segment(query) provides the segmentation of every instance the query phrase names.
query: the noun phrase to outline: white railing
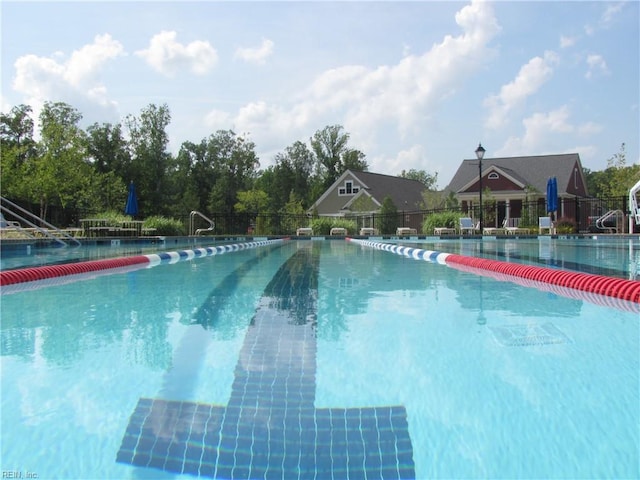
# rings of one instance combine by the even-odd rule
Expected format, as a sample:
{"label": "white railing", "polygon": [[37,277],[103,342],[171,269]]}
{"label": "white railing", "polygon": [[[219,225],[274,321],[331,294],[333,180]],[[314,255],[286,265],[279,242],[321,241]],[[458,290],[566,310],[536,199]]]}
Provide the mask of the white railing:
{"label": "white railing", "polygon": [[[624,219],[625,215],[621,210],[610,210],[596,220],[596,225],[599,229],[604,230],[608,230],[612,233],[622,233],[624,223]],[[609,220],[613,218],[615,219],[615,227],[610,225],[604,224]]]}
{"label": "white railing", "polygon": [[[30,226],[28,229],[22,227],[22,225],[14,226],[14,228],[22,233],[29,238],[36,238],[33,234],[35,232],[66,247],[69,245],[65,240],[74,243],[78,246],[81,246],[81,242],[76,238],[61,230],[32,213],[7,199],[0,196],[0,210],[8,213],[22,222]],[[22,213],[21,215],[15,211]],[[46,228],[42,228],[43,224]]]}
{"label": "white railing", "polygon": [[633,232],[633,221],[635,220],[635,225],[640,225],[640,210],[637,199],[637,194],[640,190],[640,180],[629,190],[629,207],[630,211],[629,224],[629,233]]}
{"label": "white railing", "polygon": [[[192,211],[190,214],[190,221],[189,234],[190,236],[199,235],[204,232],[211,231],[215,230],[215,223],[210,219],[203,214],[197,211]],[[209,223],[209,226],[206,228],[201,228],[195,229],[195,220],[198,216],[200,217]]]}

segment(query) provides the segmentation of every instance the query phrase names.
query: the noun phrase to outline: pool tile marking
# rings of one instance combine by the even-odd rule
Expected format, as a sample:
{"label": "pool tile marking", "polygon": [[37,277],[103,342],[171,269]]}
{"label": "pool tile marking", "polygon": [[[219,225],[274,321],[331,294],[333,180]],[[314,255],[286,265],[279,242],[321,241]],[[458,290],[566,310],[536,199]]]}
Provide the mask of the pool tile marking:
{"label": "pool tile marking", "polygon": [[406,409],[401,406],[346,408],[315,408],[317,269],[318,257],[304,248],[292,256],[277,273],[267,287],[243,343],[228,405],[220,406],[182,401],[141,398],[132,415],[117,456],[118,462],[213,478],[315,478],[319,479],[378,478],[406,479],[415,477],[412,446],[409,436]]}

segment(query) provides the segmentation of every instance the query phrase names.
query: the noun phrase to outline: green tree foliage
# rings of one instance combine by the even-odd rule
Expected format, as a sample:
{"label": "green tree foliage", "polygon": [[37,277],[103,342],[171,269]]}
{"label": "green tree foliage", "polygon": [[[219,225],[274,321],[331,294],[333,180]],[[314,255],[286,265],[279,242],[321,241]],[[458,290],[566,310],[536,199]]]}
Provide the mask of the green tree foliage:
{"label": "green tree foliage", "polygon": [[45,218],[50,202],[54,202],[64,208],[84,205],[88,201],[86,197],[79,196],[78,192],[88,192],[91,173],[91,168],[85,160],[85,134],[78,125],[82,117],[79,111],[66,103],[58,102],[54,103],[48,102],[44,104],[39,118],[41,135],[39,154],[28,163],[23,180],[28,187],[28,193],[29,200],[40,205],[40,218]]}
{"label": "green tree foliage", "polygon": [[174,166],[173,158],[167,149],[169,138],[166,129],[170,123],[171,117],[169,109],[166,104],[159,106],[151,104],[142,110],[139,117],[130,115],[124,120],[129,132],[132,157],[131,179],[136,185],[140,210],[144,215],[161,215],[170,203],[171,195],[170,183],[168,178]]}
{"label": "green tree foliage", "polygon": [[216,181],[209,195],[209,207],[210,211],[228,214],[233,213],[239,191],[252,189],[254,184],[259,163],[253,142],[237,135],[231,130],[223,131],[221,130],[210,136],[207,142],[207,154],[213,165],[213,170]]}
{"label": "green tree foliage", "polygon": [[636,165],[626,166],[626,157],[625,144],[622,143],[619,152],[608,159],[607,164],[607,168],[603,171],[591,172],[585,168],[585,173],[587,181],[587,187],[591,196],[600,197],[609,197],[626,196],[631,188],[640,178],[640,165]]}
{"label": "green tree foliage", "polygon": [[459,224],[459,218],[461,217],[461,213],[457,211],[444,211],[442,212],[434,213],[427,216],[424,220],[422,226],[422,232],[429,234],[433,233],[435,228],[441,227],[454,228],[458,228]]}
{"label": "green tree foliage", "polygon": [[422,183],[427,189],[432,191],[437,188],[437,183],[438,173],[431,174],[423,170],[410,169],[409,171],[403,170],[399,176],[403,178],[411,179],[416,180]]}
{"label": "green tree foliage", "polygon": [[27,196],[27,186],[23,180],[26,168],[25,163],[37,156],[36,143],[33,139],[34,122],[31,117],[32,111],[31,107],[26,105],[20,105],[13,108],[9,114],[0,114],[0,170],[2,174],[2,189],[3,195],[18,198]]}
{"label": "green tree foliage", "polygon": [[380,211],[380,223],[378,226],[380,233],[385,234],[390,234],[395,233],[396,229],[398,225],[398,219],[397,217],[398,211],[390,196],[386,196],[383,200],[382,205]]}
{"label": "green tree foliage", "polygon": [[122,126],[119,124],[114,125],[109,123],[99,124],[95,123],[87,128],[87,153],[90,161],[95,169],[97,173],[104,173],[111,172],[124,180],[131,179],[131,155],[129,151],[127,140],[123,136]]}
{"label": "green tree foliage", "polygon": [[298,141],[290,146],[286,147],[284,152],[276,154],[275,165],[265,170],[258,181],[260,188],[267,192],[271,200],[271,211],[276,212],[282,210],[293,194],[297,198],[301,200],[304,206],[310,205],[315,199],[311,198],[310,194],[314,180],[313,171],[315,160],[313,153],[303,142]]}
{"label": "green tree foliage", "polygon": [[320,192],[314,191],[315,196],[324,191],[332,185],[343,172],[350,168],[355,170],[364,171],[368,168],[364,154],[360,151],[351,149],[347,147],[349,135],[343,131],[343,127],[339,125],[327,126],[323,129],[316,132],[310,140],[311,147],[316,157],[316,170],[320,180],[319,184]]}

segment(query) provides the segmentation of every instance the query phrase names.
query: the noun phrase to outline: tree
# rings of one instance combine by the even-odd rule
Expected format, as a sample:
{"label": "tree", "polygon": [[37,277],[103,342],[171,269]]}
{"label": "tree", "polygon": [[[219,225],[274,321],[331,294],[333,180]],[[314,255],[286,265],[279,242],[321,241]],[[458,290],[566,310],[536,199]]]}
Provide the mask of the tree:
{"label": "tree", "polygon": [[394,233],[398,225],[397,212],[397,208],[393,202],[390,196],[384,197],[380,211],[380,218],[379,229],[381,233],[386,234]]}
{"label": "tree", "polygon": [[314,155],[303,142],[297,141],[285,148],[284,152],[275,155],[275,165],[268,168],[262,173],[257,181],[261,188],[269,194],[271,211],[281,211],[289,200],[292,194],[302,202],[303,206],[309,205],[313,200],[311,194],[311,187],[314,181],[313,170],[315,159]]}
{"label": "tree", "polygon": [[368,171],[368,164],[365,159],[366,155],[359,150],[355,149],[347,149],[344,153],[342,157],[342,171],[350,170],[357,171]]}
{"label": "tree", "polygon": [[170,202],[172,194],[168,177],[174,166],[172,156],[167,150],[169,139],[166,129],[171,120],[170,110],[166,104],[159,106],[152,104],[143,109],[139,117],[128,116],[125,121],[129,133],[133,156],[131,172],[131,179],[136,185],[141,210],[147,215],[163,214]]}
{"label": "tree", "polygon": [[109,123],[99,124],[95,123],[87,128],[87,151],[90,161],[98,173],[104,173],[111,172],[126,181],[131,179],[131,156],[128,143],[123,135],[121,124],[113,125]]}
{"label": "tree", "polygon": [[322,180],[322,189],[323,191],[330,187],[344,170],[343,156],[347,151],[347,146],[349,135],[343,132],[343,127],[339,125],[327,126],[323,129],[316,132],[310,140],[310,143],[317,160],[317,171]]}
{"label": "tree", "polygon": [[0,114],[0,170],[2,174],[2,189],[3,195],[18,198],[25,198],[26,192],[24,182],[24,163],[37,156],[36,143],[33,139],[34,122],[31,116],[32,108],[27,105],[20,105],[12,108],[9,114]]}
{"label": "tree", "polygon": [[83,191],[90,195],[89,182],[92,172],[85,158],[85,133],[77,126],[82,116],[74,107],[62,102],[45,102],[39,118],[42,138],[39,147],[40,154],[28,163],[23,180],[28,187],[28,199],[40,204],[40,218],[45,218],[49,204],[54,202],[64,208],[73,207],[83,207],[88,200]]}
{"label": "tree", "polygon": [[[588,185],[591,194],[600,197],[609,197],[626,196],[631,188],[640,178],[640,165],[626,166],[626,157],[625,144],[622,143],[619,152],[608,159],[607,164],[607,168],[599,174],[596,172],[592,179],[591,185]],[[594,191],[591,191],[592,186]]]}
{"label": "tree", "polygon": [[237,191],[252,189],[255,180],[257,169],[259,165],[254,143],[238,136],[231,130],[225,131],[221,130],[210,136],[207,142],[207,156],[213,163],[213,169],[216,180],[209,197],[209,207],[211,211],[230,214],[234,211],[234,207],[237,201]]}
{"label": "tree", "polygon": [[435,190],[437,187],[437,181],[438,173],[430,174],[423,170],[410,169],[409,171],[402,170],[400,177],[410,179],[416,180],[420,182],[429,190]]}

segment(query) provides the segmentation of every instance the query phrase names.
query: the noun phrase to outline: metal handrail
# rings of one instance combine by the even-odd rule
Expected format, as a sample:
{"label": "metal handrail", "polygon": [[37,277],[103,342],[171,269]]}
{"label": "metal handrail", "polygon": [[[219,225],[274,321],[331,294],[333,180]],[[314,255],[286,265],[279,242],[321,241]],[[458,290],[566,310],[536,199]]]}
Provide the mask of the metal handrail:
{"label": "metal handrail", "polygon": [[[81,242],[77,239],[25,209],[5,198],[0,196],[0,210],[7,212],[16,218],[29,225],[45,237],[55,241],[65,247],[70,246],[61,238],[64,238],[74,243],[78,246],[81,246]],[[1,204],[3,202],[9,205],[13,208],[28,216],[32,219],[49,228],[47,229],[43,228],[30,220],[12,210],[12,209]],[[29,237],[36,238],[21,227],[14,227]],[[52,234],[48,229],[55,231],[59,236]]]}
{"label": "metal handrail", "polygon": [[629,225],[629,233],[633,232],[633,221],[635,220],[635,225],[640,225],[640,206],[639,208],[636,195],[640,190],[640,180],[629,190],[629,206],[630,210]]}
{"label": "metal handrail", "polygon": [[[600,229],[605,230],[609,230],[613,233],[619,233],[621,229],[621,226],[624,222],[624,213],[620,210],[610,210],[596,220],[596,226]],[[603,223],[608,220],[615,216],[616,227],[608,226]]]}
{"label": "metal handrail", "polygon": [[[200,212],[194,210],[190,214],[190,223],[189,234],[190,236],[199,235],[203,232],[209,231],[213,231],[215,228],[215,223],[210,219]],[[197,215],[209,223],[209,228],[203,228],[195,229],[195,218]]]}

